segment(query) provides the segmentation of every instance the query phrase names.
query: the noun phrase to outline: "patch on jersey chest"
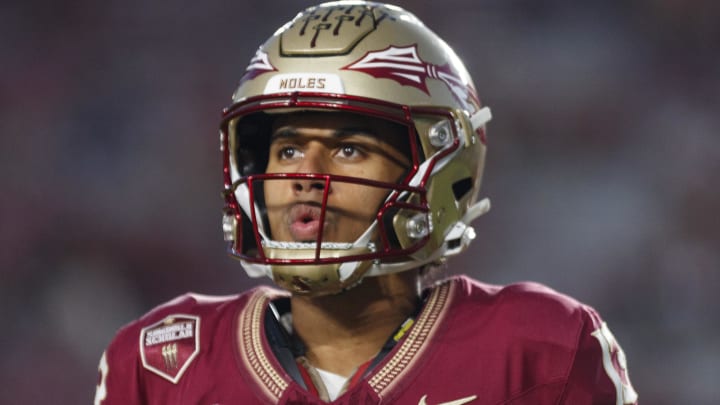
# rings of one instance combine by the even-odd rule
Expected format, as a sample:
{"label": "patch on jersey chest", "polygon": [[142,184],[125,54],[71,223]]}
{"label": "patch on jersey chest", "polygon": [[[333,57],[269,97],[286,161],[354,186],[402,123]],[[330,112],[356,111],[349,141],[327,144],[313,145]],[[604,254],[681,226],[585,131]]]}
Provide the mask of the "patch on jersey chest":
{"label": "patch on jersey chest", "polygon": [[200,317],[181,314],[173,314],[160,321],[141,330],[140,339],[141,359],[144,368],[160,376],[173,383],[177,383],[199,352],[199,335]]}

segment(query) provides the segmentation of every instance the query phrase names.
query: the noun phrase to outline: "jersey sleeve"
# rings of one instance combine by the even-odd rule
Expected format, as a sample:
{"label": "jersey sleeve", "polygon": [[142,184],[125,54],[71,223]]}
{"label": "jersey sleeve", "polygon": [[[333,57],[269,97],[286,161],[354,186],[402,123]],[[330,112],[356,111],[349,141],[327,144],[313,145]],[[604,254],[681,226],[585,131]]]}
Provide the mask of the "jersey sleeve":
{"label": "jersey sleeve", "polygon": [[126,328],[120,331],[102,355],[98,368],[99,374],[94,401],[94,405],[139,405],[144,404],[140,375],[140,362],[138,344],[138,331],[131,328]]}
{"label": "jersey sleeve", "polygon": [[594,310],[585,307],[585,322],[580,334],[577,351],[567,381],[561,404],[568,405],[586,404],[619,405],[636,405],[639,397],[633,388],[629,378],[625,354],[606,324]]}

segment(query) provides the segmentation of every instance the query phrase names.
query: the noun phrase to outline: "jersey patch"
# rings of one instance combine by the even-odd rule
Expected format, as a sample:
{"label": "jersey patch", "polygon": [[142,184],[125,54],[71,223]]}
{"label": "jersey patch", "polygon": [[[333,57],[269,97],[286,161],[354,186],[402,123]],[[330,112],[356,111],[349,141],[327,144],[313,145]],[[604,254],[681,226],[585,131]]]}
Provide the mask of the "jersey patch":
{"label": "jersey patch", "polygon": [[200,317],[181,314],[173,314],[158,322],[142,329],[140,335],[141,360],[144,368],[175,384],[176,384],[199,352],[199,333]]}

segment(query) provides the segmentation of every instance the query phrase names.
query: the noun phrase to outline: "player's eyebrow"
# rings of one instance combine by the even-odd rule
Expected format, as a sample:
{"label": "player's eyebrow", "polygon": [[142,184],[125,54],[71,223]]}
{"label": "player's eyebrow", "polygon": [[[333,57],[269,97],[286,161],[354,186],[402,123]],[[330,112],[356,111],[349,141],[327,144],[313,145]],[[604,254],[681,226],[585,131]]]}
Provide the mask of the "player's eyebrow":
{"label": "player's eyebrow", "polygon": [[[381,143],[383,141],[378,134],[372,129],[359,127],[345,127],[334,130],[332,133],[333,138],[341,139],[353,136],[363,136]],[[288,139],[300,137],[301,133],[295,127],[289,126],[286,126],[279,128],[271,134],[271,143],[279,139]]]}
{"label": "player's eyebrow", "polygon": [[284,139],[293,138],[298,136],[298,131],[294,127],[284,126],[274,131],[271,135],[271,140],[270,138],[271,143],[279,139]]}

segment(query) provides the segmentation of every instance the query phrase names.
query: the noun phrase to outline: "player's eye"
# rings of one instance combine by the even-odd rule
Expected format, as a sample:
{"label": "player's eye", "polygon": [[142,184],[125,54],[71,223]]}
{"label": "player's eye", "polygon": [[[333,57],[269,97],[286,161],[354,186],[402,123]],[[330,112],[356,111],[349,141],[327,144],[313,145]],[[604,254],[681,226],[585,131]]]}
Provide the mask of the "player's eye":
{"label": "player's eye", "polygon": [[301,154],[297,147],[293,146],[283,146],[278,150],[278,154],[279,158],[283,160],[287,160],[299,157]]}
{"label": "player's eye", "polygon": [[363,152],[361,148],[356,145],[352,144],[344,144],[340,146],[338,151],[338,155],[343,158],[348,159],[358,158],[362,156]]}

